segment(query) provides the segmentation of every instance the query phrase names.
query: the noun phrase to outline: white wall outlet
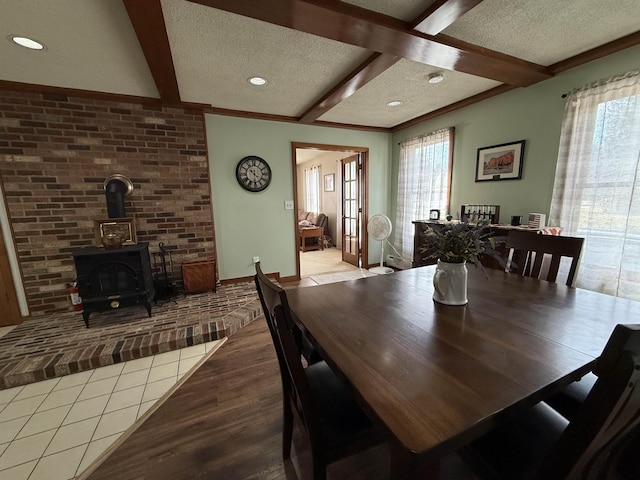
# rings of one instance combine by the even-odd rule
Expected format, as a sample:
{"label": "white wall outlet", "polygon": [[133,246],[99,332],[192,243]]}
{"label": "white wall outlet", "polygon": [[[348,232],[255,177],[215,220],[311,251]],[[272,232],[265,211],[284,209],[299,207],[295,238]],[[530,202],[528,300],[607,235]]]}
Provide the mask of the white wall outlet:
{"label": "white wall outlet", "polygon": [[255,264],[259,262],[260,262],[260,260],[259,256],[253,256],[253,263]]}
{"label": "white wall outlet", "polygon": [[286,200],[284,203],[285,207],[284,205],[285,210],[293,210],[294,208],[294,201],[292,200]]}

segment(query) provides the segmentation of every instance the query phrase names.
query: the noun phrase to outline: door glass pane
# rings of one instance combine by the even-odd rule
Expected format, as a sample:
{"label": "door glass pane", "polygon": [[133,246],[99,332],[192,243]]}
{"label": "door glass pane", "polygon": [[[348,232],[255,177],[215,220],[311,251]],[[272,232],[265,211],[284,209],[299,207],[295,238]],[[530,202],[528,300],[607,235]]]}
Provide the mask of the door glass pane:
{"label": "door glass pane", "polygon": [[350,244],[350,253],[354,254],[355,256],[357,253],[357,238],[355,237],[351,237],[349,244]]}

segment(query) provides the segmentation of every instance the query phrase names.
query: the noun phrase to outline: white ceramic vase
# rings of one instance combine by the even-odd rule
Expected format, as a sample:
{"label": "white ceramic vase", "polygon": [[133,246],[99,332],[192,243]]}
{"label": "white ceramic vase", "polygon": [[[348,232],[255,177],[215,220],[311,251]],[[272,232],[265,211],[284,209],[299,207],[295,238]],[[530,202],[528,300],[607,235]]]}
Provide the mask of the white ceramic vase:
{"label": "white ceramic vase", "polygon": [[433,279],[434,288],[433,301],[447,305],[454,305],[459,306],[468,304],[467,293],[467,270],[466,261],[459,263],[449,263],[438,260],[435,273]]}

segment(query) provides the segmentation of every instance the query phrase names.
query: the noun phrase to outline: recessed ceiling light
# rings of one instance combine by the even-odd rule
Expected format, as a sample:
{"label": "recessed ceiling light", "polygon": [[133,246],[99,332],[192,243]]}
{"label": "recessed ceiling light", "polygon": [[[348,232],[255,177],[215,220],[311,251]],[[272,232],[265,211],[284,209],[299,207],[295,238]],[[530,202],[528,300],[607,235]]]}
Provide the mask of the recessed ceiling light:
{"label": "recessed ceiling light", "polygon": [[248,79],[249,83],[250,83],[257,86],[262,86],[267,84],[268,83],[266,79],[262,78],[263,77],[253,76],[255,77],[251,77]]}
{"label": "recessed ceiling light", "polygon": [[8,38],[14,43],[20,46],[34,50],[45,50],[45,45],[37,41],[27,37],[23,37],[18,35],[10,35]]}
{"label": "recessed ceiling light", "polygon": [[387,103],[387,106],[391,107],[395,107],[399,106],[403,104],[403,102],[398,100],[394,100]]}
{"label": "recessed ceiling light", "polygon": [[441,82],[445,79],[443,74],[438,72],[439,73],[433,73],[428,76],[428,83],[432,84],[436,84]]}

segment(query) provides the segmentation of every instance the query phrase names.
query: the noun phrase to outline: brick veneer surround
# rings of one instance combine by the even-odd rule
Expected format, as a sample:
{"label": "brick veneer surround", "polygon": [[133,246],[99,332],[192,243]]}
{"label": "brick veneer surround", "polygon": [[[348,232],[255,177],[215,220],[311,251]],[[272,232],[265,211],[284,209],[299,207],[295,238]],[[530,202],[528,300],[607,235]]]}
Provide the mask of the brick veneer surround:
{"label": "brick veneer surround", "polygon": [[71,253],[85,246],[95,245],[94,220],[108,217],[103,182],[111,174],[120,173],[132,179],[136,190],[126,200],[126,215],[134,218],[139,242],[150,242],[150,252],[157,251],[159,241],[171,248],[175,271],[179,277],[181,261],[215,257],[214,235],[203,111],[161,106],[157,104],[133,103],[87,98],[57,93],[35,93],[0,90],[0,175],[31,314],[70,309],[65,285],[76,277]]}

